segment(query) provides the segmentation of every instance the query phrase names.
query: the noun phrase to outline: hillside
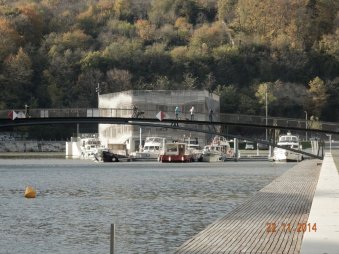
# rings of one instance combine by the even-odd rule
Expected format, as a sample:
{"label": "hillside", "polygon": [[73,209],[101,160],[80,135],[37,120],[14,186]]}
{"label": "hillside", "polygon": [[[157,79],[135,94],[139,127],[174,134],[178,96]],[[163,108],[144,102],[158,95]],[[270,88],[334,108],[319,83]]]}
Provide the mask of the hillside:
{"label": "hillside", "polygon": [[131,89],[206,89],[220,94],[222,112],[252,114],[263,114],[266,88],[269,96],[269,115],[305,118],[305,111],[323,120],[339,121],[339,103],[339,1],[335,0],[151,0],[104,0],[70,1],[62,0],[2,1],[0,3],[0,90],[0,109],[21,108],[27,103],[32,107],[95,107],[97,103],[96,88],[99,82],[103,93],[114,92]]}

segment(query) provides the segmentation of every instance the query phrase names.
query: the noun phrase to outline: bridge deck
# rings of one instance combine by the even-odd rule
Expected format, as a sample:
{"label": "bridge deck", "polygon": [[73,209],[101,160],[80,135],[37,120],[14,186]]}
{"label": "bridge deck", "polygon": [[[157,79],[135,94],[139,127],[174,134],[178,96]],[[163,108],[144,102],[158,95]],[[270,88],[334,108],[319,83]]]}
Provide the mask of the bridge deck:
{"label": "bridge deck", "polygon": [[[312,202],[320,171],[319,160],[309,160],[301,162],[261,190],[251,199],[208,227],[197,235],[183,244],[175,253],[179,253],[196,254],[201,253],[205,254],[210,253],[299,253],[304,231],[300,225],[307,222]],[[290,229],[287,227],[290,223]]]}

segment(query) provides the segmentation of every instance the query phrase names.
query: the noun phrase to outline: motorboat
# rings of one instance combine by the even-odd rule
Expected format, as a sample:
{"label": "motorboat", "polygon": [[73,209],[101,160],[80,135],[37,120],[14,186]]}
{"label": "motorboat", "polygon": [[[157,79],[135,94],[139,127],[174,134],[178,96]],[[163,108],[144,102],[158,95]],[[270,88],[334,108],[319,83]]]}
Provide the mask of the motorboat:
{"label": "motorboat", "polygon": [[187,148],[187,144],[185,143],[166,143],[160,154],[159,159],[159,161],[164,162],[192,162],[193,160],[193,155]]}
{"label": "motorboat", "polygon": [[[283,148],[275,147],[273,153],[273,160],[276,161],[299,161],[303,160],[303,158],[302,154],[292,151],[287,150]],[[302,148],[299,141],[299,137],[288,132],[286,135],[283,135],[279,136],[279,140],[277,144],[278,145],[282,147],[291,148],[297,150],[301,150]]]}
{"label": "motorboat", "polygon": [[198,141],[198,138],[194,138],[188,137],[190,138],[185,138],[184,137],[183,142],[187,144],[187,149],[193,156],[193,161],[197,162],[201,162],[202,160],[202,152],[203,150],[200,145]]}
{"label": "motorboat", "polygon": [[99,162],[119,162],[119,155],[115,154],[108,149],[99,149],[98,154],[97,152],[94,156],[96,161]]}
{"label": "motorboat", "polygon": [[84,138],[80,140],[80,148],[81,154],[80,158],[83,159],[95,159],[95,156],[102,147],[99,139],[94,137],[95,138]]}
{"label": "motorboat", "polygon": [[233,150],[231,148],[229,143],[226,139],[226,138],[219,136],[215,136],[217,137],[214,137],[211,143],[211,144],[205,146],[202,153],[202,161],[205,162],[215,162],[224,161],[228,159],[229,158],[233,158],[234,156]]}
{"label": "motorboat", "polygon": [[147,137],[145,141],[144,147],[143,147],[142,151],[138,151],[131,153],[130,158],[133,160],[154,160],[154,161],[158,160],[159,155],[164,143],[164,138],[158,137]]}

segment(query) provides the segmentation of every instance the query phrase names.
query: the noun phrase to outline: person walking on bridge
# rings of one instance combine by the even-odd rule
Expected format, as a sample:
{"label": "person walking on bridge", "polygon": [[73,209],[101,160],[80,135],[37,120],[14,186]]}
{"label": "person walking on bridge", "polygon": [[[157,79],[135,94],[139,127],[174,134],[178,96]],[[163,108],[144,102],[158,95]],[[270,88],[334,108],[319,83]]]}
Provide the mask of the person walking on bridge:
{"label": "person walking on bridge", "polygon": [[179,120],[179,108],[177,105],[175,108],[175,114],[176,120]]}
{"label": "person walking on bridge", "polygon": [[133,113],[132,114],[132,118],[138,118],[138,107],[134,104],[132,109]]}
{"label": "person walking on bridge", "polygon": [[178,122],[177,122],[179,119],[179,108],[177,105],[175,108],[175,117],[176,123],[174,123],[174,126],[178,126]]}
{"label": "person walking on bridge", "polygon": [[194,120],[194,106],[192,106],[190,110],[191,120]]}
{"label": "person walking on bridge", "polygon": [[212,122],[213,120],[213,111],[211,108],[209,111],[209,121]]}

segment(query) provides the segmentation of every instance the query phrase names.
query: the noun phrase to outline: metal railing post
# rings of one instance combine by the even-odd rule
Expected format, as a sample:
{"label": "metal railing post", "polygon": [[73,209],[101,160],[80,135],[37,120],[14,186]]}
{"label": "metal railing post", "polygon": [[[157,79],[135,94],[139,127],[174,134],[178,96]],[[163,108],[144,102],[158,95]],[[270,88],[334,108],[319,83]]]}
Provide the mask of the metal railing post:
{"label": "metal railing post", "polygon": [[110,239],[110,254],[114,254],[115,250],[114,252],[115,246],[115,224],[111,224],[110,235],[111,236]]}

